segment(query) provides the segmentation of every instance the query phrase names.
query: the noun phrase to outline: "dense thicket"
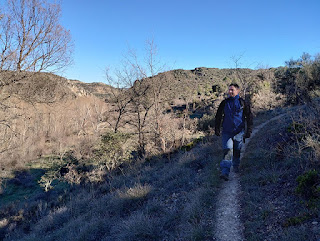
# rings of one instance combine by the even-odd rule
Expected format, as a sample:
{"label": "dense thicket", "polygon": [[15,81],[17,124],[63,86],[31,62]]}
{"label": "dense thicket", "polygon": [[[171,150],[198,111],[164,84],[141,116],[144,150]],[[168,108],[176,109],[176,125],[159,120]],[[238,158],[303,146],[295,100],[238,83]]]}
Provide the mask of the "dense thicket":
{"label": "dense thicket", "polygon": [[301,57],[296,60],[291,59],[291,60],[286,62],[286,67],[279,67],[275,72],[276,83],[275,90],[287,96],[287,104],[301,104],[309,101],[320,94],[319,90],[320,88],[320,55],[318,54],[313,57],[310,54],[304,53]]}

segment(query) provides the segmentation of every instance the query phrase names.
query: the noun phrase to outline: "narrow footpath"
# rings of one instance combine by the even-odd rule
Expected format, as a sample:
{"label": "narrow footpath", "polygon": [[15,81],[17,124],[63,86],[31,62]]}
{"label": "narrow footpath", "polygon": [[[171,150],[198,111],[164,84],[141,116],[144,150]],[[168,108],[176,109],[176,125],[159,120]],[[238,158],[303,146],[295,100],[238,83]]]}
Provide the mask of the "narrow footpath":
{"label": "narrow footpath", "polygon": [[[240,241],[244,240],[244,228],[240,218],[241,213],[240,202],[239,198],[241,190],[240,181],[239,175],[233,172],[233,170],[231,169],[229,181],[225,181],[222,185],[221,189],[218,195],[217,200],[215,218],[215,240],[222,241]],[[270,122],[278,119],[285,115],[284,113],[265,122],[254,128],[250,139],[247,139],[243,147],[240,159],[242,158],[247,146],[250,141],[260,129]]]}

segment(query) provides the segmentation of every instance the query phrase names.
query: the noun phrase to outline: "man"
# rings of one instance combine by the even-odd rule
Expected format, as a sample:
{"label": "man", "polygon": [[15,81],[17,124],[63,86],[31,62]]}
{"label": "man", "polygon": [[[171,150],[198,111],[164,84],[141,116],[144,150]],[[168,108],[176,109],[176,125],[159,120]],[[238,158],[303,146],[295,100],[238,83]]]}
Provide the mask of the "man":
{"label": "man", "polygon": [[239,96],[240,89],[238,84],[229,84],[229,89],[228,91],[229,97],[221,102],[218,108],[215,118],[215,134],[220,137],[220,132],[221,124],[222,122],[222,136],[223,158],[220,164],[221,173],[220,177],[225,180],[229,180],[229,172],[232,165],[235,173],[239,172],[240,158],[240,153],[243,142],[245,138],[249,138],[252,132],[253,118],[251,111],[250,105],[241,98]]}

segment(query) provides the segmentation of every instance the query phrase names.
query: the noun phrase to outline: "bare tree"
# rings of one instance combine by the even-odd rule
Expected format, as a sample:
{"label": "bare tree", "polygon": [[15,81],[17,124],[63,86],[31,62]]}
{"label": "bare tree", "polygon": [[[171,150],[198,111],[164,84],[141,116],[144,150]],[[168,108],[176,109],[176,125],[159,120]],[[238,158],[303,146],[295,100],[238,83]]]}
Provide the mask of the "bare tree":
{"label": "bare tree", "polygon": [[[33,77],[35,73],[43,71],[54,72],[61,70],[71,63],[71,56],[73,48],[70,32],[59,24],[59,20],[61,13],[60,5],[55,3],[50,3],[44,0],[7,0],[0,12],[0,112],[7,112],[9,108],[11,113],[13,108],[10,103],[10,94],[5,91],[5,86],[12,86],[13,83],[22,80],[27,80]],[[11,120],[16,119],[11,114],[4,119],[1,118],[0,125],[4,126],[12,130]]]}
{"label": "bare tree", "polygon": [[111,96],[108,100],[108,102],[111,102],[113,106],[112,110],[111,110],[115,116],[113,116],[115,120],[115,124],[111,123],[114,129],[114,131],[116,134],[121,126],[122,119],[123,119],[127,112],[127,108],[129,104],[132,100],[132,98],[127,88],[131,86],[130,85],[132,81],[132,73],[131,75],[128,71],[127,72],[125,67],[124,66],[123,71],[117,70],[114,78],[110,73],[110,71],[108,67],[106,70],[106,79],[108,84],[116,88],[110,88],[110,92]]}
{"label": "bare tree", "polygon": [[0,71],[8,70],[17,71],[29,71],[33,72],[48,71],[53,72],[61,69],[67,66],[71,63],[72,43],[70,32],[59,24],[59,20],[61,13],[60,5],[49,3],[44,0],[7,0],[6,7],[1,15],[0,24]]}
{"label": "bare tree", "polygon": [[[107,82],[117,88],[112,91],[111,90],[117,115],[114,129],[116,133],[123,118],[127,120],[123,122],[130,124],[134,129],[138,137],[138,150],[141,157],[145,154],[146,135],[153,132],[155,139],[159,139],[161,131],[160,119],[161,109],[161,95],[164,85],[165,77],[157,75],[164,69],[157,57],[157,48],[153,40],[151,40],[146,42],[146,53],[144,59],[142,60],[138,57],[135,50],[129,48],[128,52],[125,56],[120,70],[117,70],[113,79],[107,71]],[[154,126],[154,130],[152,131],[150,126]]]}
{"label": "bare tree", "polygon": [[[154,137],[154,145],[161,141],[161,127],[160,122],[162,113],[163,95],[162,93],[167,82],[166,76],[160,74],[166,67],[162,65],[158,57],[158,49],[153,39],[146,41],[146,54],[143,61],[140,62],[134,50],[130,50],[126,60],[127,65],[131,68],[136,77],[137,80],[132,83],[131,88],[132,104],[135,116],[136,117],[132,123],[138,132],[139,148],[140,155],[144,155],[146,142],[146,134],[152,134]],[[149,126],[154,126],[153,130]],[[147,130],[148,124],[149,128]]]}
{"label": "bare tree", "polygon": [[242,93],[246,100],[250,100],[250,92],[252,88],[252,86],[254,82],[255,76],[253,76],[251,69],[247,68],[243,68],[241,61],[243,58],[244,53],[241,54],[237,56],[232,56],[231,59],[234,65],[233,71],[239,81],[242,88]]}

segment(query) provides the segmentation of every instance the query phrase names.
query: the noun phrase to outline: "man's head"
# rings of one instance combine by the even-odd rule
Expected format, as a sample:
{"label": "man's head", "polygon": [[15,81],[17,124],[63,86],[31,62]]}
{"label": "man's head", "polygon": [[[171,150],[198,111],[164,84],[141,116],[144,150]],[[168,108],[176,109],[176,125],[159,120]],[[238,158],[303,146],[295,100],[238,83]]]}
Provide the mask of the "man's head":
{"label": "man's head", "polygon": [[238,84],[233,83],[229,85],[229,88],[228,93],[230,97],[234,97],[239,94],[240,90],[240,88]]}

